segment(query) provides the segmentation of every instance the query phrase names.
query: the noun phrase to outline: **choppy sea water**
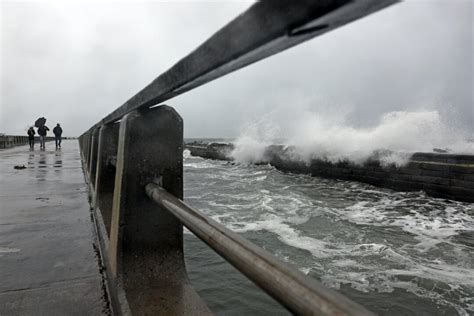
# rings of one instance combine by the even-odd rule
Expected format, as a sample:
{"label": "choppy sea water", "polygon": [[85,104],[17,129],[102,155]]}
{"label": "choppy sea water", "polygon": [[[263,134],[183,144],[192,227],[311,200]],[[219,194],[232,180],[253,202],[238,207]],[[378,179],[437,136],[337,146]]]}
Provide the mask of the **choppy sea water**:
{"label": "choppy sea water", "polygon": [[[268,165],[242,165],[193,157],[185,153],[184,165],[185,201],[234,231],[269,251],[282,260],[291,263],[306,274],[341,292],[376,313],[383,315],[474,315],[474,204],[431,198],[420,192],[397,192],[361,183],[282,173]],[[223,315],[284,315],[288,313],[192,234],[185,232],[186,263],[192,283],[214,312]]]}

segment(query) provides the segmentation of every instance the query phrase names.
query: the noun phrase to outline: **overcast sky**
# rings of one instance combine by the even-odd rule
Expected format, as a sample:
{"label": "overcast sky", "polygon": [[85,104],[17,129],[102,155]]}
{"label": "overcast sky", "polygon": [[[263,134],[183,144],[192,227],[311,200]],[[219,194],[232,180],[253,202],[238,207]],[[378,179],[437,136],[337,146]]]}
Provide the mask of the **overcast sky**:
{"label": "overcast sky", "polygon": [[[401,3],[357,21],[166,102],[177,109],[185,121],[185,137],[236,137],[245,124],[271,112],[282,120],[295,108],[308,108],[317,113],[331,109],[346,114],[349,124],[360,127],[375,125],[384,113],[395,111],[438,110],[446,121],[472,133],[474,129],[473,74],[473,6],[471,0],[413,0]],[[127,100],[151,81],[195,48],[228,22],[252,4],[248,2],[109,2],[55,2],[1,1],[1,77],[0,132],[22,135],[37,117],[46,116],[51,127],[60,122],[67,136],[77,136]]]}

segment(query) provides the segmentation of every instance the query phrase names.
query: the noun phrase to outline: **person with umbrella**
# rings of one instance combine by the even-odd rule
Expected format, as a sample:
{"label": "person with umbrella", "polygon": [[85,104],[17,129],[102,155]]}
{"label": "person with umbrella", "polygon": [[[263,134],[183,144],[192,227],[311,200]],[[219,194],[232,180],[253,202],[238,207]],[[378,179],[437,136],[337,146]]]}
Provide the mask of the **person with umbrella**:
{"label": "person with umbrella", "polygon": [[38,133],[40,137],[40,147],[41,149],[45,149],[45,143],[47,132],[50,129],[45,125],[46,121],[46,120],[43,116],[35,121],[35,125],[38,129]]}

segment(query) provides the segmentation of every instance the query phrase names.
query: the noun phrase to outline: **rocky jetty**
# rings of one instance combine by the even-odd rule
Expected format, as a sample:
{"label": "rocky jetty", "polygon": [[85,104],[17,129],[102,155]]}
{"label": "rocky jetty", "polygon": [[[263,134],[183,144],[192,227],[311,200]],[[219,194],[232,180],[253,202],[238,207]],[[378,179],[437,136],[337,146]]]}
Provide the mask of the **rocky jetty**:
{"label": "rocky jetty", "polygon": [[[260,162],[267,163],[282,171],[295,173],[310,174],[314,176],[364,182],[377,186],[402,191],[417,191],[422,190],[431,196],[469,202],[474,202],[474,155],[460,155],[444,153],[414,153],[405,165],[398,167],[394,165],[383,165],[376,154],[360,165],[346,160],[335,163],[320,159],[312,159],[309,163],[300,159],[292,147],[274,145],[267,147]],[[206,144],[194,142],[185,145],[192,155],[210,159],[233,161],[231,154],[234,148],[233,144],[220,144],[216,143]]]}

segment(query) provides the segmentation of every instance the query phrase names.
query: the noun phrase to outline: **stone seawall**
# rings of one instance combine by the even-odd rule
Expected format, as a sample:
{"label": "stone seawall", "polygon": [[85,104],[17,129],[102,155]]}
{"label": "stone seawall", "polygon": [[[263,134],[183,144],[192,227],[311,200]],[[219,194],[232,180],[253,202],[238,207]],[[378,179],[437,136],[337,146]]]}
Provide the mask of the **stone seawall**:
{"label": "stone seawall", "polygon": [[[336,163],[315,159],[308,163],[294,158],[295,156],[291,149],[280,146],[269,146],[263,156],[262,163],[268,163],[280,170],[287,172],[309,174],[322,177],[363,182],[377,186],[402,191],[413,191],[424,190],[429,196],[451,199],[468,202],[474,202],[474,155],[461,155],[437,153],[414,153],[407,164],[401,167],[391,166],[382,166],[378,160],[371,159],[360,165],[345,161]],[[217,144],[206,145],[200,144],[188,144],[184,147],[189,150],[192,155],[210,159],[227,160],[233,160],[230,155],[233,145]]]}

